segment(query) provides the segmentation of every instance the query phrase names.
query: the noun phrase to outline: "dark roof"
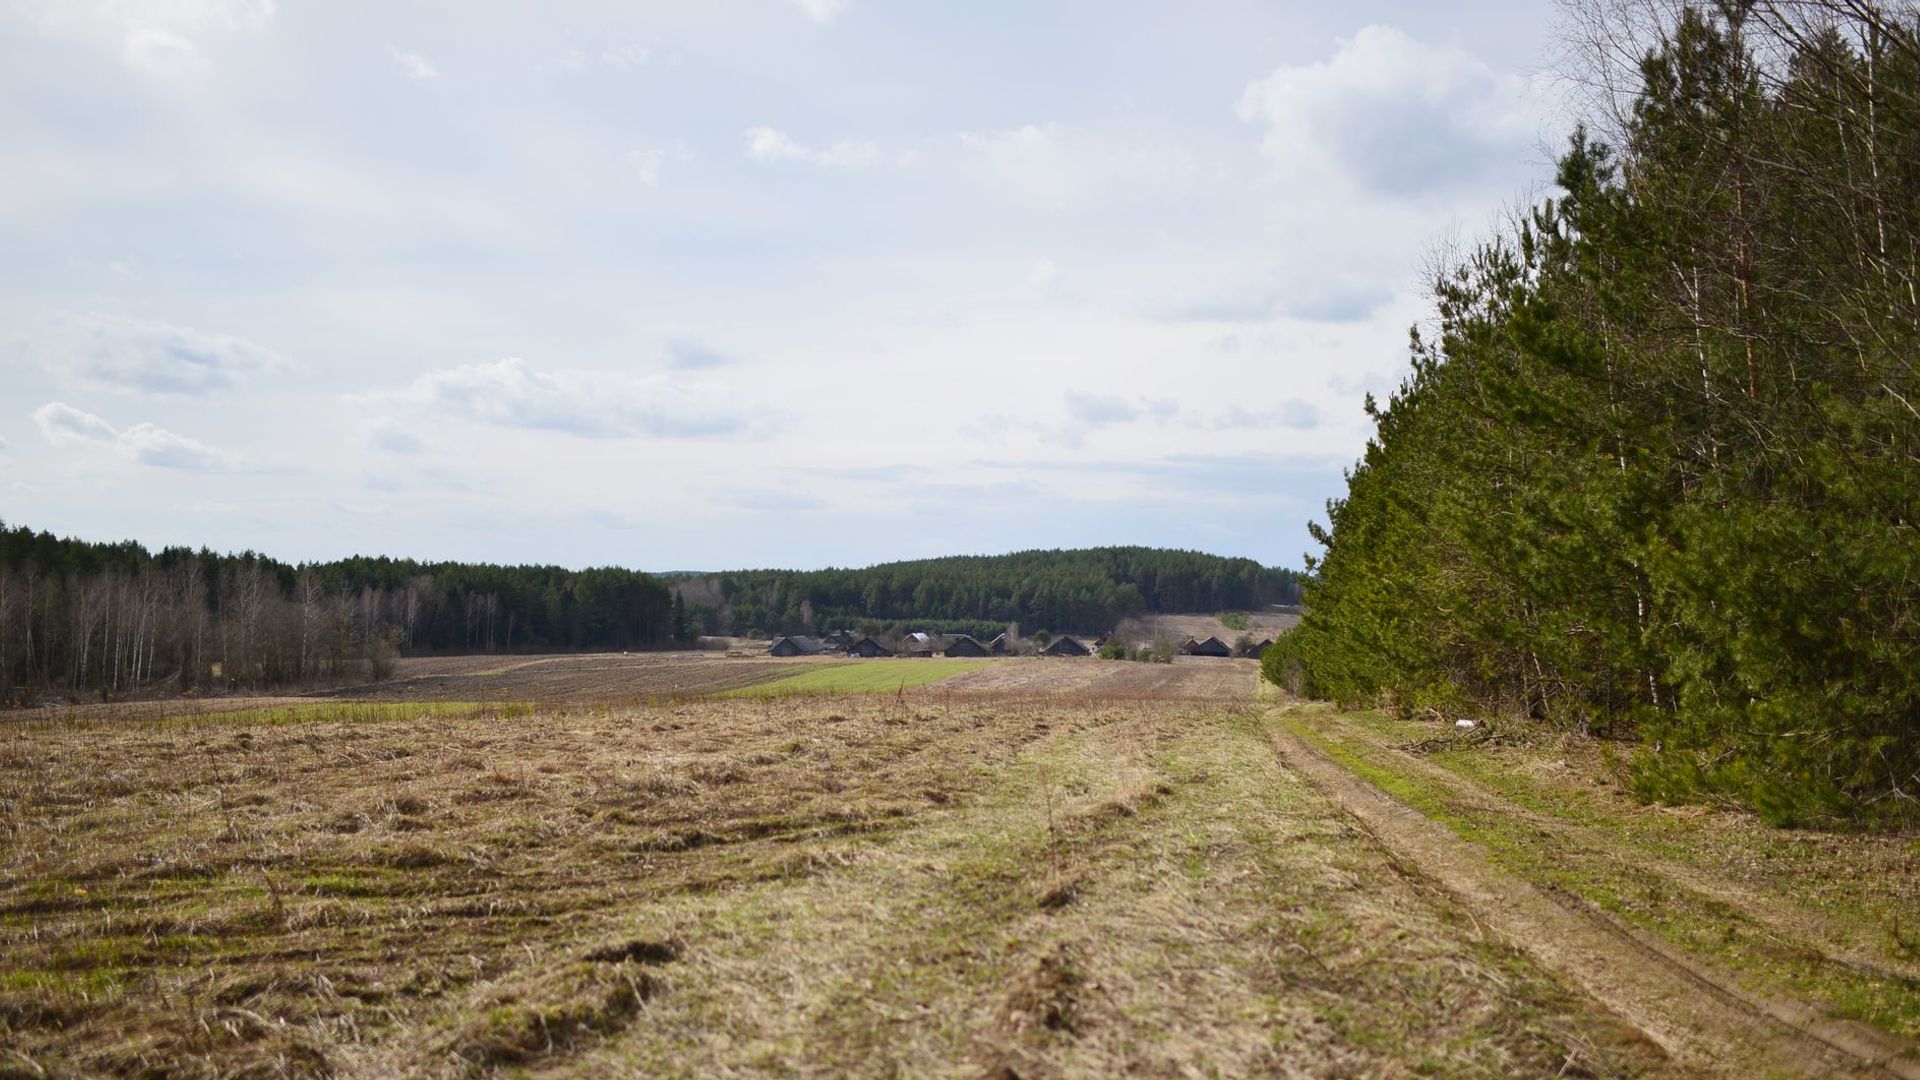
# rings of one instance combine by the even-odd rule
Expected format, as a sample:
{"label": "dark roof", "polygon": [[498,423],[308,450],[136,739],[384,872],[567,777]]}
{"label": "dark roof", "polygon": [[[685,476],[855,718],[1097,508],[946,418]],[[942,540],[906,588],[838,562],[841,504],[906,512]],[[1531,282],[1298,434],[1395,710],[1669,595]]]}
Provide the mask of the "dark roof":
{"label": "dark roof", "polygon": [[822,652],[824,647],[820,642],[812,638],[803,636],[785,636],[775,640],[769,650],[772,655],[812,655]]}
{"label": "dark roof", "polygon": [[1089,650],[1076,639],[1070,636],[1062,636],[1051,643],[1042,651],[1044,655],[1059,656],[1084,656],[1089,654]]}
{"label": "dark roof", "polygon": [[864,637],[849,646],[847,650],[851,653],[874,656],[893,656],[892,650],[870,637]]}
{"label": "dark roof", "polygon": [[986,656],[991,654],[988,647],[969,635],[962,634],[951,637],[947,640],[944,652],[949,656]]}
{"label": "dark roof", "polygon": [[1215,636],[1210,636],[1209,638],[1195,644],[1191,649],[1191,655],[1227,657],[1232,655],[1232,648]]}

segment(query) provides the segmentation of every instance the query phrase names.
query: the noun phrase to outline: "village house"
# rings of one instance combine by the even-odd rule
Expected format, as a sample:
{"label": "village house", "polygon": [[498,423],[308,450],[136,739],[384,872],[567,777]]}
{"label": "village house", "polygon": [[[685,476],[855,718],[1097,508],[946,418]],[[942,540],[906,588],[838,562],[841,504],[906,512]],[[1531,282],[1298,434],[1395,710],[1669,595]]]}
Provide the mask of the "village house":
{"label": "village house", "polygon": [[818,655],[825,651],[823,644],[815,639],[803,636],[784,636],[775,640],[769,650],[769,655],[777,657],[788,657]]}
{"label": "village house", "polygon": [[851,644],[847,650],[850,656],[865,658],[889,657],[893,655],[893,651],[871,637],[864,637]]}
{"label": "village house", "polygon": [[969,635],[961,634],[948,638],[943,654],[950,657],[986,657],[992,654],[988,648]]}
{"label": "village house", "polygon": [[1082,657],[1090,655],[1090,650],[1083,644],[1076,639],[1070,636],[1063,635],[1052,642],[1042,651],[1042,655],[1049,656]]}
{"label": "village house", "polygon": [[1231,647],[1216,636],[1210,637],[1193,645],[1187,655],[1221,658],[1231,657],[1232,653]]}

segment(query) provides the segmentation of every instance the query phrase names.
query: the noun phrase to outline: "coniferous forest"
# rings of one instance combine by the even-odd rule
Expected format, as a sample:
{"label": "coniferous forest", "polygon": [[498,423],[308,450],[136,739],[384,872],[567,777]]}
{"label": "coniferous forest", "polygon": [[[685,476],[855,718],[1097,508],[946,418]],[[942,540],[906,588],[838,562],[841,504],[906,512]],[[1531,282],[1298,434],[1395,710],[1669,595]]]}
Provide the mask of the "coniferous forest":
{"label": "coniferous forest", "polygon": [[[1576,731],[1634,738],[1632,783],[1645,798],[1719,800],[1756,806],[1773,822],[1913,818],[1920,807],[1920,151],[1920,37],[1911,14],[1840,3],[1726,3],[1675,10],[1638,38],[1637,67],[1598,74],[1632,91],[1603,101],[1558,159],[1557,192],[1437,276],[1435,323],[1412,337],[1412,373],[1386,403],[1367,402],[1378,429],[1328,517],[1302,626],[1266,656],[1268,677],[1320,696],[1442,716],[1523,715]],[[1595,23],[1607,43],[1630,40],[1631,25]]]}
{"label": "coniferous forest", "polygon": [[957,556],[881,564],[867,568],[808,571],[755,570],[689,577],[679,583],[692,617],[704,633],[807,633],[835,629],[916,629],[989,635],[1015,622],[1027,630],[1097,632],[1111,629],[1120,618],[1148,612],[1211,612],[1299,602],[1299,575],[1242,558],[1227,558],[1198,552],[1140,547],[1105,547],[1073,550],[1034,550],[994,556]]}

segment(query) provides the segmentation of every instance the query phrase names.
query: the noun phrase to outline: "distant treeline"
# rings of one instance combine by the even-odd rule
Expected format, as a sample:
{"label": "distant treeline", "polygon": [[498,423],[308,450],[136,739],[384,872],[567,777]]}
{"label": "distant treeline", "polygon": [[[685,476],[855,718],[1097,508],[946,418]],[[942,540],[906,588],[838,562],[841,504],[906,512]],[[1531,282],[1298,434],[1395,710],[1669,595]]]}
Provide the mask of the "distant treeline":
{"label": "distant treeline", "polygon": [[1075,550],[1034,550],[996,556],[961,556],[883,564],[867,568],[808,571],[755,570],[686,578],[675,583],[701,632],[743,635],[849,629],[871,632],[901,629],[992,634],[1014,622],[1027,631],[1109,631],[1121,618],[1142,613],[1257,609],[1270,604],[1299,602],[1299,576],[1292,571],[1265,567],[1253,560],[1146,547],[1107,547]]}
{"label": "distant treeline", "polygon": [[379,674],[401,652],[472,652],[514,649],[620,649],[660,646],[675,637],[676,603],[665,585],[649,575],[622,569],[569,570],[548,566],[503,566],[361,558],[294,566],[251,553],[225,555],[174,547],[152,553],[137,543],[91,543],[0,525],[0,703],[51,692],[120,694],[155,688],[252,688],[333,681]]}
{"label": "distant treeline", "polygon": [[[1412,375],[1383,407],[1368,403],[1378,429],[1331,515],[1304,623],[1266,655],[1270,675],[1316,695],[1443,715],[1527,715],[1572,728],[1639,737],[1632,782],[1647,798],[1710,798],[1754,805],[1775,822],[1920,816],[1920,138],[1920,39],[1912,7],[1815,0],[1676,8],[1652,34],[1636,68],[1610,73],[1633,91],[1605,116],[1609,139],[1578,133],[1557,168],[1559,192],[1439,278],[1437,332],[1414,337]],[[1620,42],[1635,27],[1603,25],[1594,40]]]}
{"label": "distant treeline", "polygon": [[384,674],[399,654],[655,648],[690,642],[699,633],[759,635],[853,629],[883,634],[911,629],[990,636],[1014,621],[1027,630],[1096,630],[1140,612],[1236,609],[1298,601],[1297,576],[1243,559],[1142,548],[1049,551],[888,564],[864,570],[758,571],[665,580],[618,567],[580,570],[357,557],[295,566],[250,552],[233,555],[176,547],[153,552],[134,542],[92,543],[0,524],[0,703],[18,703],[49,694],[124,695],[170,689],[244,689],[323,684]]}

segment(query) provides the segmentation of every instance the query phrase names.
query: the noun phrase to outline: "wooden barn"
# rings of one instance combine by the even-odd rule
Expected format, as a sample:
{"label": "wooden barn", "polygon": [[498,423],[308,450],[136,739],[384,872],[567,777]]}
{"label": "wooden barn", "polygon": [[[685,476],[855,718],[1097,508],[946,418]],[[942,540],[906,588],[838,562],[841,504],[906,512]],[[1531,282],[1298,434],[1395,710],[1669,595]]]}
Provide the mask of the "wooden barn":
{"label": "wooden barn", "polygon": [[863,637],[849,646],[847,650],[850,656],[865,658],[889,657],[893,655],[893,651],[871,637]]}
{"label": "wooden barn", "polygon": [[856,643],[857,637],[852,631],[841,630],[828,633],[821,638],[824,648],[830,651],[847,651]]}
{"label": "wooden barn", "polygon": [[969,635],[962,634],[947,639],[944,654],[949,657],[987,657],[991,655],[990,649]]}
{"label": "wooden barn", "polygon": [[813,638],[801,636],[787,636],[775,639],[768,654],[777,657],[789,657],[817,655],[824,651],[823,645]]}
{"label": "wooden barn", "polygon": [[1090,655],[1090,650],[1076,639],[1070,636],[1063,636],[1052,641],[1042,652],[1043,656],[1083,657]]}
{"label": "wooden barn", "polygon": [[1179,644],[1176,651],[1181,655],[1193,655],[1195,649],[1199,646],[1199,642],[1193,638],[1189,637]]}
{"label": "wooden barn", "polygon": [[1263,656],[1265,651],[1274,644],[1273,639],[1269,638],[1262,640],[1253,646],[1249,651],[1248,655],[1255,658],[1259,658]]}
{"label": "wooden barn", "polygon": [[1231,657],[1232,653],[1231,647],[1216,636],[1210,636],[1209,638],[1194,644],[1188,655],[1223,658]]}
{"label": "wooden barn", "polygon": [[1006,655],[1012,652],[1012,641],[1007,634],[1003,632],[992,639],[988,646],[990,652],[996,655]]}

